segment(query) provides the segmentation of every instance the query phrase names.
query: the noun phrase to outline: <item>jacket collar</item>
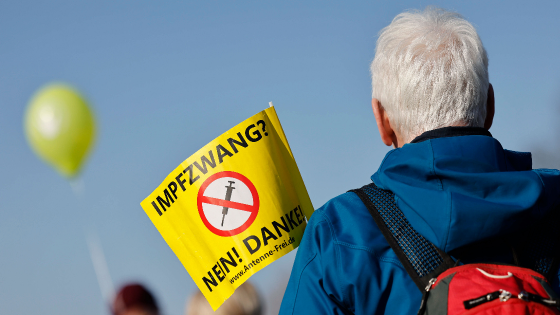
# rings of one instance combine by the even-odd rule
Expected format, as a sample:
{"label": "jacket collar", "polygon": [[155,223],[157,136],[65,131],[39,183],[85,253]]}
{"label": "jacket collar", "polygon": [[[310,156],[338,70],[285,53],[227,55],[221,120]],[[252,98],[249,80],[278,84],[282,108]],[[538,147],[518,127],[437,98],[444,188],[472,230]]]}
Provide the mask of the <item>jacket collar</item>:
{"label": "jacket collar", "polygon": [[439,138],[461,136],[476,135],[480,135],[492,137],[491,133],[487,130],[481,127],[444,127],[442,128],[436,129],[425,132],[411,141],[410,143],[419,143],[427,140]]}

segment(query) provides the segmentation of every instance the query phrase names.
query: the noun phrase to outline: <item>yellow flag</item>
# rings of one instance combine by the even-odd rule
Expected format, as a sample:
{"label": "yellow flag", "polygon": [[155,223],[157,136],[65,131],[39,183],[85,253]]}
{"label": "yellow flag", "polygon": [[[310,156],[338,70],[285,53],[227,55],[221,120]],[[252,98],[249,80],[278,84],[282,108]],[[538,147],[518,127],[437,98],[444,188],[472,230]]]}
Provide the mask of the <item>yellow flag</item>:
{"label": "yellow flag", "polygon": [[215,311],[235,290],[253,274],[299,246],[307,221],[314,210],[274,108],[270,107],[246,120],[218,137],[181,163],[140,205],[187,270]]}

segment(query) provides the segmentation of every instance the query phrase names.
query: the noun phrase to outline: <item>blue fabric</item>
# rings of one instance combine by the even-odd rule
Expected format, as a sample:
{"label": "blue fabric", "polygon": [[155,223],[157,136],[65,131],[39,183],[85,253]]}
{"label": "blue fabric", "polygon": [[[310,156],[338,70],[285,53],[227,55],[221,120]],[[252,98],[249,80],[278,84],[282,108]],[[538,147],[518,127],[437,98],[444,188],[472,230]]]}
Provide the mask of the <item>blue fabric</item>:
{"label": "blue fabric", "polygon": [[[420,143],[408,144],[387,154],[379,169],[371,178],[378,187],[394,192],[396,201],[414,229],[440,248],[449,251],[460,246],[490,237],[522,229],[539,219],[560,204],[560,172],[556,170],[531,170],[531,154],[504,150],[498,141],[489,136],[461,136],[427,140]],[[420,304],[421,294],[400,263],[358,196],[353,193],[345,193],[331,200],[315,211],[310,219],[296,257],[292,272],[279,314],[415,314]],[[560,293],[557,280],[553,288]]]}

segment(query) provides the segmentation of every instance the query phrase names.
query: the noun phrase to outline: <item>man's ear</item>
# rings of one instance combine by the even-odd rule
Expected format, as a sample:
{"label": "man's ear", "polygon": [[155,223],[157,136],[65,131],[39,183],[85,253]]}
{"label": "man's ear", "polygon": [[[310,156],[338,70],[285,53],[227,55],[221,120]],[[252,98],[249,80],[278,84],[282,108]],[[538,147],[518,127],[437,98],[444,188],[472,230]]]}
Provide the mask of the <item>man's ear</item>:
{"label": "man's ear", "polygon": [[380,135],[382,142],[388,146],[395,145],[393,146],[398,147],[398,142],[397,137],[395,133],[390,124],[389,118],[386,112],[380,103],[378,99],[374,98],[372,100],[372,107],[376,122]]}
{"label": "man's ear", "polygon": [[492,125],[495,112],[495,103],[494,92],[492,84],[490,84],[489,87],[488,91],[487,104],[487,112],[485,121],[484,126],[485,129],[489,130]]}

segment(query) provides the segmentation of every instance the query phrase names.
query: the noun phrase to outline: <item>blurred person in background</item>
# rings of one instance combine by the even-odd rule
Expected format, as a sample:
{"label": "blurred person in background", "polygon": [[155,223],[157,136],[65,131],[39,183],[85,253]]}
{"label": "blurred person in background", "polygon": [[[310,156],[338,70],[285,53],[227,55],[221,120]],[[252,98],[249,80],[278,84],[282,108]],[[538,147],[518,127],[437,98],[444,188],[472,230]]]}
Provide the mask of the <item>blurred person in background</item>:
{"label": "blurred person in background", "polygon": [[231,297],[227,300],[214,312],[204,296],[199,290],[191,297],[186,306],[185,315],[205,315],[209,314],[226,315],[262,315],[262,305],[260,297],[252,284],[247,281],[238,287]]}
{"label": "blurred person in background", "polygon": [[[373,183],[356,192],[351,191],[334,198],[312,214],[300,245],[280,310],[280,314],[416,314],[421,303],[422,293],[407,272],[368,210],[373,206],[386,225],[394,227],[391,243],[416,255],[410,263],[420,271],[433,256],[425,255],[434,248],[419,242],[406,242],[413,237],[425,240],[464,263],[495,262],[514,265],[530,256],[530,247],[548,243],[534,241],[528,229],[534,227],[551,234],[557,233],[557,219],[547,220],[548,216],[557,216],[560,203],[560,172],[556,170],[532,169],[531,153],[507,151],[489,132],[494,116],[494,90],[489,82],[487,53],[474,27],[459,14],[431,7],[423,11],[404,12],[396,16],[380,33],[371,67],[373,96],[372,107],[381,140],[395,149],[388,152],[376,173],[371,176]],[[557,264],[551,263],[548,270],[554,291],[560,292]],[[526,256],[516,254],[514,241],[525,242]],[[511,133],[530,132],[525,124],[511,127]],[[547,260],[558,253],[552,246]],[[558,235],[547,238],[549,242],[558,239]],[[426,269],[426,276],[438,270]]]}
{"label": "blurred person in background", "polygon": [[120,289],[114,300],[112,308],[113,315],[159,315],[159,309],[156,301],[152,294],[143,286],[141,284],[133,283],[124,286]]}

